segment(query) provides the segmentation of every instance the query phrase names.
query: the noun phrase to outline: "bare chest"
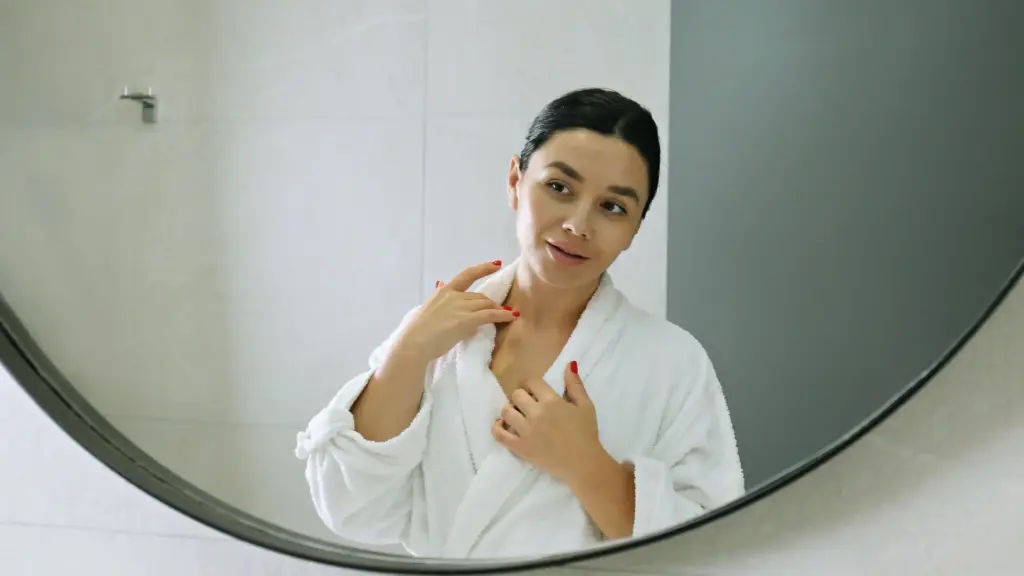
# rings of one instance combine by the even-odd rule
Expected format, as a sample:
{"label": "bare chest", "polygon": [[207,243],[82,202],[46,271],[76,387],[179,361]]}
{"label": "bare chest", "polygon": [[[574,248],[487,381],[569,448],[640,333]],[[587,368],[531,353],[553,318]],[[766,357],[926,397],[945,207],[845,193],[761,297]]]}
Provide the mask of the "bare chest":
{"label": "bare chest", "polygon": [[517,389],[522,388],[525,381],[531,378],[542,378],[557,358],[569,338],[568,333],[533,331],[508,327],[499,331],[496,337],[490,368],[508,397]]}

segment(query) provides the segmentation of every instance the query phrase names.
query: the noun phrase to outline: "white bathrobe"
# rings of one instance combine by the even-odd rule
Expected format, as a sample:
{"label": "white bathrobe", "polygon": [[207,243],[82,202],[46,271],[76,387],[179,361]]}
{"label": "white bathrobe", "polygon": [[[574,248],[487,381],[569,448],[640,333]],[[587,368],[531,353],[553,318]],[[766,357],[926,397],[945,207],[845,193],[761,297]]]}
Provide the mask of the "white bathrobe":
{"label": "white bathrobe", "polygon": [[[307,460],[306,475],[315,509],[328,528],[345,539],[371,545],[402,544],[413,556],[490,559],[572,552],[604,540],[568,487],[516,457],[492,438],[491,427],[507,398],[489,367],[496,329],[489,324],[429,366],[419,413],[401,435],[384,442],[367,441],[355,431],[350,409],[400,331],[411,318],[411,311],[393,334],[371,354],[368,370],[353,377],[298,436],[296,456]],[[740,496],[745,486],[730,418],[720,385],[705,350],[687,331],[632,306],[605,275],[566,345],[544,378],[557,393],[563,394],[565,364],[577,359],[582,382],[596,407],[600,439],[606,451],[621,462],[632,462],[635,473],[635,518],[632,535],[641,536],[681,523]],[[515,272],[514,264],[487,278],[477,290],[501,303],[507,295]]]}

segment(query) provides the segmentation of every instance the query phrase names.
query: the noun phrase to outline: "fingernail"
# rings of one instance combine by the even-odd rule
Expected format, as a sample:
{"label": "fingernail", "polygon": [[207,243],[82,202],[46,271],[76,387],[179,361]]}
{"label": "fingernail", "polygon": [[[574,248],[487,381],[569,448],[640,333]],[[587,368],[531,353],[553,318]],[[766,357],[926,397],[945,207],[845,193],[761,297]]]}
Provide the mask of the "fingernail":
{"label": "fingernail", "polygon": [[507,311],[511,311],[513,309],[509,306],[503,306],[503,309]]}
{"label": "fingernail", "polygon": [[501,260],[496,260],[491,263],[496,266],[501,266],[502,262]]}
{"label": "fingernail", "polygon": [[520,312],[517,310],[515,311],[512,312],[512,313],[514,317],[518,317],[520,316]]}
{"label": "fingernail", "polygon": [[440,281],[436,281],[435,285],[435,289],[436,289],[440,286],[441,282]]}
{"label": "fingernail", "polygon": [[570,362],[570,369],[573,374],[578,374],[578,366],[577,361],[574,360]]}

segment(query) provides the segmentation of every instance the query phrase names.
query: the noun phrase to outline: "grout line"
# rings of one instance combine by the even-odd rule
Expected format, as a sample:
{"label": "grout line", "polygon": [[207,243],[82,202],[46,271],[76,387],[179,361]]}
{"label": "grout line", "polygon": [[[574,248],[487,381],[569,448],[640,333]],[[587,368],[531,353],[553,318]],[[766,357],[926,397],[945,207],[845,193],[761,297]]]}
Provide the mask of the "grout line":
{"label": "grout line", "polygon": [[429,60],[428,56],[429,38],[429,9],[424,1],[423,30],[423,84],[421,110],[421,183],[420,242],[419,275],[421,279],[417,304],[422,302],[426,299],[429,288],[429,281],[425,278],[426,267],[427,197],[427,151],[428,129],[428,114]]}
{"label": "grout line", "polygon": [[[949,466],[957,458],[953,456],[947,456],[905,445],[882,434],[880,435],[867,435],[859,441],[865,445],[905,460],[920,462],[925,465],[938,466]],[[1018,479],[998,471],[985,474],[985,480],[991,485],[996,485],[1011,492],[1021,493],[1024,484]]]}
{"label": "grout line", "polygon": [[309,425],[308,421],[297,423],[290,422],[256,421],[209,420],[208,419],[167,417],[142,414],[120,413],[105,413],[101,415],[112,423],[117,420],[143,420],[176,424],[211,425],[239,427],[261,427],[294,428],[296,432],[304,429]]}
{"label": "grout line", "polygon": [[97,526],[39,523],[19,521],[1,520],[0,527],[12,527],[42,530],[55,530],[77,532],[86,532],[128,536],[135,536],[178,539],[197,540],[211,542],[227,541],[228,537],[218,533],[213,529],[201,523],[196,523],[215,534],[207,535],[176,533],[168,533],[144,531],[138,531]]}

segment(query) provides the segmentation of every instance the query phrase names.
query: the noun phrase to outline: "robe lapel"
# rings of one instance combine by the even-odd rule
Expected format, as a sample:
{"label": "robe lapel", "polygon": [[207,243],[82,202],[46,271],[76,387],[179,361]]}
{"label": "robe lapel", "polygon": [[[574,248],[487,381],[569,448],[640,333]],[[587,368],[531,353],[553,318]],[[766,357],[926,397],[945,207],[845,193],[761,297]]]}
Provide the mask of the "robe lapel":
{"label": "robe lapel", "polygon": [[[540,474],[534,467],[514,456],[494,440],[490,430],[502,407],[507,401],[500,384],[489,368],[496,330],[491,324],[482,327],[473,338],[462,343],[457,349],[456,358],[460,404],[470,455],[479,468],[457,510],[451,530],[445,544],[445,555],[451,557],[467,557],[481,534],[517,488]],[[574,359],[580,362],[581,377],[585,383],[590,372],[616,341],[626,321],[620,312],[624,299],[606,274],[597,291],[588,304],[567,344],[543,377],[560,396],[565,390],[564,372],[566,363]],[[499,302],[506,298],[514,276],[516,262],[491,278],[478,290]]]}
{"label": "robe lapel", "polygon": [[[480,327],[474,336],[460,343],[456,348],[455,361],[460,409],[470,457],[475,472],[479,472],[481,466],[488,456],[500,447],[490,433],[491,423],[506,401],[503,390],[490,368],[497,328],[492,324],[487,324]],[[513,283],[518,260],[490,277],[476,290],[500,304],[506,299]]]}

